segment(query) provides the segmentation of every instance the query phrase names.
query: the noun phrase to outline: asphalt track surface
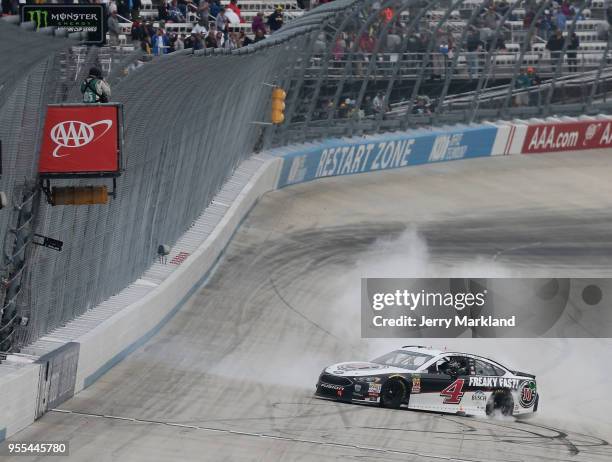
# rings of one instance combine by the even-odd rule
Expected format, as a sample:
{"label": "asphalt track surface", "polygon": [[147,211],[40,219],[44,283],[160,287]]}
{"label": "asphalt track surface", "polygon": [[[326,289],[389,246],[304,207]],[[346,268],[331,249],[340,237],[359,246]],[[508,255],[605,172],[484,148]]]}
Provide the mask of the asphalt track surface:
{"label": "asphalt track surface", "polygon": [[611,340],[499,340],[477,339],[431,340],[429,344],[485,353],[537,374],[542,398],[540,415],[528,421],[484,419],[336,403],[312,397],[317,376],[325,365],[343,360],[364,359],[404,343],[400,340],[365,341],[359,338],[359,276],[430,275],[455,271],[472,275],[527,275],[610,276],[612,268],[612,152],[591,152],[472,160],[312,182],[268,194],[258,203],[237,233],[215,275],[156,336],[88,388],[17,435],[11,440],[69,440],[71,457],[61,460],[100,461],[385,460],[422,461],[612,461],[612,407],[608,398],[612,375],[607,359],[612,352]]}

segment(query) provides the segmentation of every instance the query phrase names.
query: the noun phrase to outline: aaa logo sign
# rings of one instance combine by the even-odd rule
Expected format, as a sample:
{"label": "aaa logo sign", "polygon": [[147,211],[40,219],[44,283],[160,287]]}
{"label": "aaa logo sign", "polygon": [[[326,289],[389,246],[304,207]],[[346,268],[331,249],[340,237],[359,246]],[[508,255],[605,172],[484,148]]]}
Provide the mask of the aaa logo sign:
{"label": "aaa logo sign", "polygon": [[[53,152],[53,157],[64,157],[71,154],[75,150],[65,149],[63,154],[59,152],[60,148],[77,148],[82,147],[103,136],[113,125],[113,120],[103,120],[90,124],[80,121],[74,121],[64,121],[57,124],[50,130],[50,137],[56,146]],[[96,135],[95,128],[98,126],[103,126],[103,130]]]}
{"label": "aaa logo sign", "polygon": [[39,165],[39,173],[44,174],[70,174],[119,172],[118,107],[114,106],[94,106],[76,105],[74,106],[52,106],[48,107],[43,135]]}

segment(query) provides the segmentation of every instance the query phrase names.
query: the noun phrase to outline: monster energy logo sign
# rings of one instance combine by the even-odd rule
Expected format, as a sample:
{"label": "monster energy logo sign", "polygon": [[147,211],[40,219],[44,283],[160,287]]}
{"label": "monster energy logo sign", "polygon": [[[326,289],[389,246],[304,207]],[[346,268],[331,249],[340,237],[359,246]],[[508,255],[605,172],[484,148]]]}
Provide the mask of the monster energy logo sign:
{"label": "monster energy logo sign", "polygon": [[47,21],[48,17],[48,11],[38,10],[34,10],[32,11],[28,11],[28,17],[30,22],[35,22],[36,26],[36,30],[42,27],[48,27]]}
{"label": "monster energy logo sign", "polygon": [[21,17],[23,22],[31,22],[35,24],[36,29],[48,27],[55,27],[64,29],[68,32],[84,32],[89,33],[86,43],[103,43],[105,38],[104,25],[103,19],[104,15],[104,7],[101,5],[68,5],[50,4],[52,5],[22,5]]}

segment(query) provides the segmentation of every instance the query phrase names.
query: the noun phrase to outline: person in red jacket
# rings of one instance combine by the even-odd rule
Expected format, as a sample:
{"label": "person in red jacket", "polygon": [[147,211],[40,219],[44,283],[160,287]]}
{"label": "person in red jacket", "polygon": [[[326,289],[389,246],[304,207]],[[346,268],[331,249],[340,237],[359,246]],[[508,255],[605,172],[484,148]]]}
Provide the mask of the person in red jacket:
{"label": "person in red jacket", "polygon": [[239,18],[241,23],[245,22],[244,21],[244,20],[241,16],[241,10],[239,6],[238,5],[237,0],[230,0],[230,2],[227,6],[227,8],[228,8],[234,12]]}

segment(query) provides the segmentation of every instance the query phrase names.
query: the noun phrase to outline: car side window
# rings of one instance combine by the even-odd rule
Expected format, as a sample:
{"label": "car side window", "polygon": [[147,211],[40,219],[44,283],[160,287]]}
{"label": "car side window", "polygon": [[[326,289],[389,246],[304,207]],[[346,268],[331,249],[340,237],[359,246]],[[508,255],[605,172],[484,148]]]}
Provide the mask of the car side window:
{"label": "car side window", "polygon": [[468,374],[469,366],[469,358],[462,356],[448,356],[450,357],[445,357],[438,361],[433,365],[428,368],[428,372],[433,374],[437,374],[454,375],[452,374],[464,375]]}
{"label": "car side window", "polygon": [[427,371],[431,374],[443,374],[447,366],[449,361],[449,357],[444,357],[428,367]]}
{"label": "car side window", "polygon": [[494,375],[500,376],[504,376],[506,373],[506,371],[498,367],[493,365],[493,367],[496,372],[496,374]]}
{"label": "car side window", "polygon": [[491,364],[487,362],[480,360],[474,360],[474,372],[476,375],[489,376],[495,376],[504,375],[504,372],[500,373],[501,371],[497,368],[496,368]]}
{"label": "car side window", "polygon": [[470,367],[470,358],[465,356],[455,356],[451,357],[451,362],[453,362],[455,366],[458,366],[458,369],[459,375],[468,375],[469,373]]}

